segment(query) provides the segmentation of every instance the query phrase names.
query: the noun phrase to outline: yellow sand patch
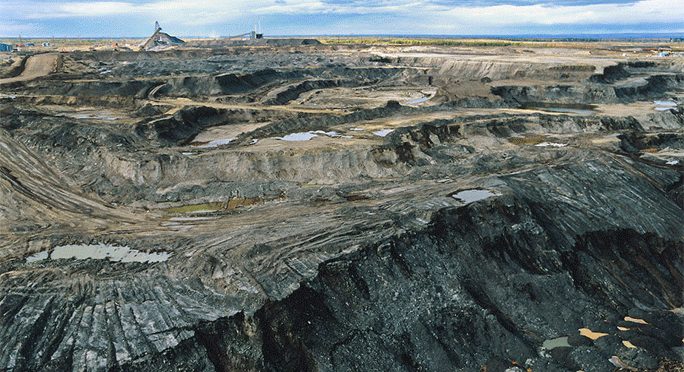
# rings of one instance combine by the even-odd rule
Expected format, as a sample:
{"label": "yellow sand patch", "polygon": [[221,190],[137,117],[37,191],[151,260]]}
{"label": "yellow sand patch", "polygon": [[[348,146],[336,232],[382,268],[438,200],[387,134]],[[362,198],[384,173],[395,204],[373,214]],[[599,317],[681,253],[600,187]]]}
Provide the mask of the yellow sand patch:
{"label": "yellow sand patch", "polygon": [[580,330],[579,328],[580,334],[593,340],[595,340],[601,337],[609,335],[606,333],[594,332],[587,328],[581,328]]}
{"label": "yellow sand patch", "polygon": [[625,319],[623,320],[630,322],[644,324],[648,324],[647,322],[642,319],[634,318],[627,316],[623,318]]}
{"label": "yellow sand patch", "polygon": [[535,145],[541,143],[544,139],[545,137],[538,135],[532,135],[534,136],[518,137],[514,137],[508,138],[508,141],[513,144],[518,145]]}
{"label": "yellow sand patch", "polygon": [[626,347],[631,348],[638,348],[630,342],[628,341],[622,341],[622,342]]}
{"label": "yellow sand patch", "polygon": [[618,138],[611,137],[613,138],[606,138],[594,139],[593,138],[592,143],[596,144],[613,143],[622,141]]}
{"label": "yellow sand patch", "polygon": [[198,204],[175,207],[165,209],[166,212],[183,214],[190,213],[210,213],[220,211],[230,211],[240,206],[247,206],[256,204],[261,202],[261,198],[235,198],[225,202],[213,202]]}

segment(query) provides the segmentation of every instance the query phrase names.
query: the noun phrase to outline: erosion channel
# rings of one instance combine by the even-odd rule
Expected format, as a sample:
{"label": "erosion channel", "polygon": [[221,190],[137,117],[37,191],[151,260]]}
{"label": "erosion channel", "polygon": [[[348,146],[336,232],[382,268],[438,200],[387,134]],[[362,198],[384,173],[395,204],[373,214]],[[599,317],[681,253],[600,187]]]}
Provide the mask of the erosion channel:
{"label": "erosion channel", "polygon": [[350,45],[307,41],[209,48],[178,48],[155,52],[98,51],[3,57],[0,66],[0,371],[586,371],[682,371],[684,356],[684,65],[683,59],[630,56],[582,43],[493,47]]}

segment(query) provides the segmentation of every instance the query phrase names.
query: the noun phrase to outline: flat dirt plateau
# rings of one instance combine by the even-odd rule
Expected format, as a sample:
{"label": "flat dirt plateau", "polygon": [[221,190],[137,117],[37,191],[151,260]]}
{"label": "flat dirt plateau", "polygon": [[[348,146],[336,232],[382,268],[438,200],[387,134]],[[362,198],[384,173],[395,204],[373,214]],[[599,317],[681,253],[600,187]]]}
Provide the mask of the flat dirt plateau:
{"label": "flat dirt plateau", "polygon": [[0,64],[0,371],[587,371],[680,371],[684,360],[684,58],[657,58],[611,51],[596,44],[484,47],[357,45],[322,44],[311,41],[147,52],[99,51],[24,56],[4,54]]}

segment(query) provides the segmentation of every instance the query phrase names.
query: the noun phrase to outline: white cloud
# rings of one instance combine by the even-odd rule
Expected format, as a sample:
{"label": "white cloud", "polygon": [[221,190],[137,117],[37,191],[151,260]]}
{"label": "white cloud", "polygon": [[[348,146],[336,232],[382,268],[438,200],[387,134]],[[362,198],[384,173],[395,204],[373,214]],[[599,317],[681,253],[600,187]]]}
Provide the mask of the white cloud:
{"label": "white cloud", "polygon": [[[162,19],[180,21],[185,24],[211,24],[229,18],[238,18],[247,14],[256,13],[255,9],[266,8],[271,5],[273,1],[257,0],[253,1],[245,0],[235,0],[233,1],[216,1],[212,2],[200,1],[160,1],[137,4],[131,2],[117,1],[73,2],[60,3],[46,2],[34,3],[30,6],[24,6],[23,9],[32,9],[28,12],[16,10],[20,7],[14,7],[14,17],[21,19],[41,19],[123,17],[147,16],[153,19]],[[297,13],[306,12],[307,5],[305,1],[303,5],[295,4],[290,13]],[[285,11],[289,7],[282,9],[275,9]]]}
{"label": "white cloud", "polygon": [[20,23],[4,22],[0,22],[0,35],[16,36],[21,35],[26,35],[30,33],[39,28],[39,26],[35,24],[29,23]]}
{"label": "white cloud", "polygon": [[[393,20],[391,24],[384,25],[380,22],[354,25],[369,32],[387,26],[386,33],[475,33],[498,29],[546,27],[557,25],[580,25],[607,24],[611,25],[666,24],[680,24],[684,18],[684,9],[681,5],[681,0],[643,0],[625,4],[597,4],[577,6],[554,5],[550,3],[531,5],[504,5],[482,6],[444,5],[445,1],[418,0],[374,1],[367,2],[346,0],[331,2],[324,0],[221,0],[212,2],[193,0],[181,1],[161,0],[151,1],[139,0],[47,2],[25,2],[10,0],[0,3],[0,8],[9,20],[20,23],[24,20],[39,24],[41,20],[58,19],[72,19],[117,18],[134,23],[143,20],[158,20],[162,25],[172,23],[179,29],[186,26],[192,29],[206,28],[207,33],[217,25],[231,23],[252,23],[255,18],[274,15],[310,16],[314,27],[317,19],[327,15],[336,17],[334,22],[341,25],[348,24],[343,18],[376,15],[378,20],[387,19]],[[303,29],[302,23],[282,26]],[[0,23],[6,30],[10,27],[0,19]],[[403,18],[403,23],[394,21]]]}
{"label": "white cloud", "polygon": [[520,6],[504,5],[489,7],[468,8],[464,7],[454,7],[445,14],[451,18],[474,24],[499,25],[525,25],[536,24],[543,25],[566,24],[621,24],[681,22],[684,17],[684,9],[678,0],[646,0],[628,4],[599,4],[580,6],[560,6],[540,5]]}
{"label": "white cloud", "polygon": [[319,1],[313,1],[301,0],[299,1],[288,1],[285,3],[279,3],[265,4],[260,7],[250,7],[249,11],[253,14],[265,15],[270,14],[321,14],[334,12],[336,7],[325,4]]}
{"label": "white cloud", "polygon": [[69,3],[58,5],[53,13],[37,13],[33,16],[36,17],[49,18],[50,16],[55,17],[102,17],[123,14],[134,14],[140,12],[141,8],[133,6],[132,4],[124,2],[103,2],[81,3]]}

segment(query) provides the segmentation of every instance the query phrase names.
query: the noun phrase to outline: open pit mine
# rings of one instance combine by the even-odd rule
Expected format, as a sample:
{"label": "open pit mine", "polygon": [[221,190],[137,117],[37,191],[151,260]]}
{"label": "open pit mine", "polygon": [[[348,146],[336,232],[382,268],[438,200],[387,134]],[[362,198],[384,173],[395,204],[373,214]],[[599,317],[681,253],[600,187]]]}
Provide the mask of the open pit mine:
{"label": "open pit mine", "polygon": [[322,43],[316,40],[263,39],[232,45],[185,45],[157,51],[109,50],[35,54],[0,53],[0,371],[430,371],[543,372],[682,371],[684,358],[684,58],[646,56],[603,43],[533,43],[407,46]]}

